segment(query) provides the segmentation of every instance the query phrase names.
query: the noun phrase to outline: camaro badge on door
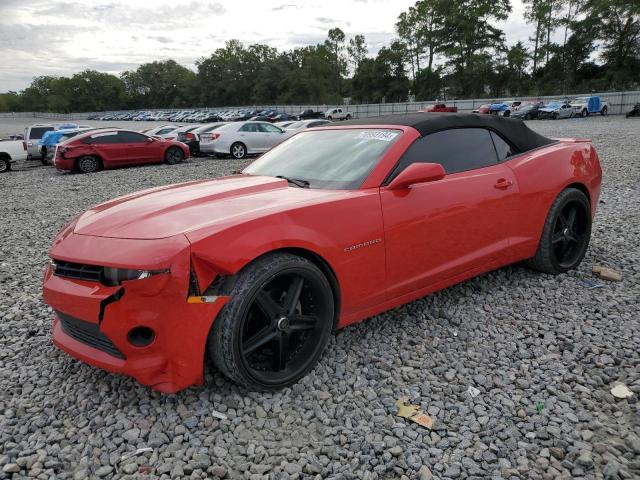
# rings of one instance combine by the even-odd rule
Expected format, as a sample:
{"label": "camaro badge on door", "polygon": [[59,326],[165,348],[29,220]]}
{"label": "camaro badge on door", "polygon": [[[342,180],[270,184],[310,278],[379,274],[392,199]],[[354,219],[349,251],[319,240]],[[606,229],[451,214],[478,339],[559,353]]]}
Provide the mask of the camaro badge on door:
{"label": "camaro badge on door", "polygon": [[381,238],[377,238],[377,239],[370,240],[365,242],[359,243],[345,248],[343,251],[347,253],[360,248],[370,246],[374,244],[381,243],[382,239]]}

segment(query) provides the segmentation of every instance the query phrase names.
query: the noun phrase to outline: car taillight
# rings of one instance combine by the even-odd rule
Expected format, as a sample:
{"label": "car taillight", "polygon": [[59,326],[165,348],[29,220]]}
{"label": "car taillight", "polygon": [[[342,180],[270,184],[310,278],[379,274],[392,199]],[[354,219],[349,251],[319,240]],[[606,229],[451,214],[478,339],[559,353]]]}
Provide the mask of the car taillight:
{"label": "car taillight", "polygon": [[222,135],[219,133],[214,133],[210,134],[210,136],[211,140],[215,140],[219,138]]}
{"label": "car taillight", "polygon": [[185,135],[185,139],[190,140],[192,140],[194,137],[195,136],[191,133],[186,133]]}

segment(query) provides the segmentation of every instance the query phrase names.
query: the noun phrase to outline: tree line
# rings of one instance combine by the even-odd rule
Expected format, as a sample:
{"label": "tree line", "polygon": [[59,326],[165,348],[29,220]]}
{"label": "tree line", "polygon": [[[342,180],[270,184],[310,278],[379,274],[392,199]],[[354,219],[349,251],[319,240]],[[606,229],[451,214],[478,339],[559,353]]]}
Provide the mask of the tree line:
{"label": "tree line", "polygon": [[369,56],[366,39],[362,34],[347,38],[341,28],[330,29],[324,43],[281,51],[264,44],[244,45],[240,40],[231,40],[208,56],[197,61],[193,70],[171,60],[150,62],[117,76],[88,69],[69,77],[39,76],[23,91],[0,94],[0,111],[36,111],[69,112],[156,108],[168,108],[282,104],[337,104],[350,97],[352,103],[369,103],[456,98],[483,98],[507,96],[552,95],[579,92],[617,90],[638,88],[640,83],[640,2],[636,0],[525,0],[525,20],[534,32],[528,40],[508,45],[505,32],[497,26],[509,17],[512,7],[509,0],[421,0],[397,17],[394,38],[374,56]]}

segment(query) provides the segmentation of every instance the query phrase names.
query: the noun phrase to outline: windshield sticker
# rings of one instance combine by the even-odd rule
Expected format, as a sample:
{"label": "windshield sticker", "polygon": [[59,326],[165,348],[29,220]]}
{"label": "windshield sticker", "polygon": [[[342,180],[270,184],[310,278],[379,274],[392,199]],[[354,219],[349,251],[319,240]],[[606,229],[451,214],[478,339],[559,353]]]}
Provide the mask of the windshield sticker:
{"label": "windshield sticker", "polygon": [[101,133],[92,135],[91,138],[97,138],[107,136],[117,135],[117,132],[104,132],[106,133]]}
{"label": "windshield sticker", "polygon": [[362,132],[355,138],[360,139],[365,139],[378,140],[388,142],[392,141],[398,136],[398,132],[389,131],[383,130],[367,130]]}

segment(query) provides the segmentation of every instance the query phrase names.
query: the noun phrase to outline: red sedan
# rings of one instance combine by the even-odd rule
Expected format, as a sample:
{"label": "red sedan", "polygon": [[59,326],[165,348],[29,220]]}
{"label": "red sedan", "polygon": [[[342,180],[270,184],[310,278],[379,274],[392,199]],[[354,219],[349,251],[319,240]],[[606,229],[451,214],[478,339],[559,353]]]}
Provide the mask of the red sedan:
{"label": "red sedan", "polygon": [[131,165],[151,163],[161,163],[176,164],[181,162],[189,156],[189,148],[181,142],[167,140],[128,130],[118,129],[106,129],[104,130],[94,130],[85,134],[76,136],[59,145],[54,156],[54,165],[61,170],[70,170],[86,173],[94,172],[103,169],[117,168]]}
{"label": "red sedan", "polygon": [[130,375],[154,389],[170,393],[203,382],[203,363],[207,357],[228,377],[256,391],[274,389],[293,383],[315,366],[334,328],[340,328],[496,268],[524,260],[540,271],[558,275],[578,266],[586,253],[600,191],[601,171],[598,157],[589,139],[546,139],[518,120],[487,115],[418,113],[361,120],[301,132],[269,151],[238,175],[156,188],[118,198],[90,209],[61,230],[54,241],[44,279],[44,300],[54,309],[53,343],[76,358],[109,371]]}

